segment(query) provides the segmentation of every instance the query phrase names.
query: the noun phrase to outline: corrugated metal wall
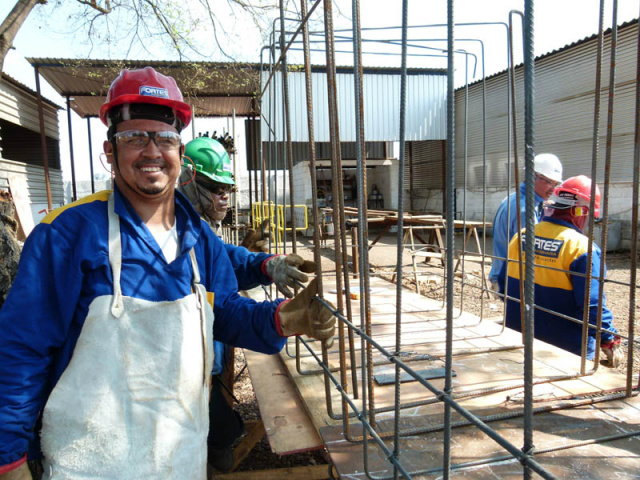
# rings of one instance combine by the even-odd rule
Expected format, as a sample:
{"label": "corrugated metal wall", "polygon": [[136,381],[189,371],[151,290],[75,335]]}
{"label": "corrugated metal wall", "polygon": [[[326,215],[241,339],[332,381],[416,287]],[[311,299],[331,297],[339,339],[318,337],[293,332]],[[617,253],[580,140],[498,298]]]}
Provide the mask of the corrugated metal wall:
{"label": "corrugated metal wall", "polygon": [[[407,77],[407,93],[406,140],[437,140],[446,138],[446,76],[438,74],[414,74]],[[365,123],[365,137],[367,141],[398,141],[400,84],[400,75],[387,73],[381,74],[365,73],[363,79]],[[308,141],[308,132],[305,81],[304,72],[293,72],[288,75],[290,101],[292,141],[301,142]],[[341,141],[352,142],[356,140],[353,74],[337,73],[337,84],[340,132]],[[312,74],[313,88],[314,130],[316,142],[329,142],[327,87],[326,74],[316,72]],[[262,114],[270,122],[277,133],[278,139],[282,139],[284,132],[282,118],[283,114],[282,85],[281,75],[277,73],[273,78],[263,97],[261,107]],[[262,128],[263,141],[269,140],[267,127]],[[272,121],[271,110],[275,104],[276,121]],[[272,88],[276,93],[274,102],[271,98]]]}
{"label": "corrugated metal wall", "polygon": [[[41,167],[29,165],[22,162],[18,162],[5,159],[0,159],[0,189],[5,190],[9,190],[8,176],[13,175],[24,176],[26,179],[29,199],[31,204],[47,204],[46,189],[44,175],[44,171]],[[55,206],[64,204],[64,190],[61,170],[55,169],[49,169],[52,194],[52,202]]]}
{"label": "corrugated metal wall", "polygon": [[[535,148],[536,153],[554,152],[563,162],[565,178],[580,174],[590,175],[591,168],[596,56],[597,39],[593,39],[536,61]],[[636,49],[638,23],[619,30],[614,114],[611,181],[629,181],[633,154],[633,143]],[[464,126],[465,89],[456,90],[456,186],[463,186],[463,173],[467,170],[467,188],[482,188],[482,83],[477,83],[469,87],[467,153],[466,169],[464,160]],[[507,75],[503,73],[486,81],[487,186],[506,187],[507,137]],[[601,100],[600,152],[598,181],[603,181],[609,74],[608,70],[610,41],[608,35],[605,40]],[[521,67],[516,73],[518,123],[519,159],[523,159],[523,73]]]}
{"label": "corrugated metal wall", "polygon": [[[8,150],[13,150],[19,160],[32,158],[34,160],[22,161],[8,157],[8,153],[0,151],[0,189],[9,190],[8,178],[11,174],[25,177],[27,185],[29,198],[32,205],[46,205],[47,201],[45,181],[40,150],[39,135],[40,130],[37,101],[34,95],[7,81],[1,81],[0,86],[0,118],[3,122],[11,124],[5,128],[5,132],[0,131],[0,138],[9,130],[12,136]],[[64,205],[64,189],[61,169],[53,167],[59,165],[59,135],[57,109],[47,102],[43,103],[45,128],[50,164],[49,174],[52,193],[52,201],[54,205]],[[16,135],[22,135],[28,141],[20,142],[21,138],[16,139]]]}
{"label": "corrugated metal wall", "polygon": [[[37,101],[35,97],[22,91],[12,84],[5,81],[0,81],[0,118],[38,133],[40,132]],[[59,135],[57,113],[57,109],[44,101],[44,112],[45,130],[46,136],[59,141]]]}

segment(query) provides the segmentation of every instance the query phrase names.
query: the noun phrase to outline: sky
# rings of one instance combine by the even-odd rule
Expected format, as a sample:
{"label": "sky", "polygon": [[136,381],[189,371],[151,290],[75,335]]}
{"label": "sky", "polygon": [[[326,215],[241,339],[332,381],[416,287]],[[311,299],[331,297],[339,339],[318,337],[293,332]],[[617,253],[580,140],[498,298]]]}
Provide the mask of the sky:
{"label": "sky", "polygon": [[[71,58],[176,60],[177,56],[154,35],[142,35],[139,42],[113,42],[113,37],[131,27],[129,14],[117,19],[122,28],[116,29],[97,22],[96,35],[91,43],[81,25],[73,21],[73,12],[78,12],[79,4],[73,0],[68,0],[56,8],[57,0],[49,0],[49,4],[36,7],[22,27],[4,64],[4,72],[35,90],[34,70],[24,58]],[[547,53],[596,33],[599,19],[599,0],[535,0],[534,5],[535,56]],[[363,29],[363,62],[365,66],[400,66],[400,28],[402,17],[400,0],[361,0],[361,22]],[[465,70],[465,54],[456,55],[456,85],[464,83],[466,73],[469,83],[482,77],[483,63],[485,76],[507,68],[506,31],[504,25],[461,25],[455,29],[456,49],[467,52],[468,64]],[[446,0],[410,0],[408,5],[410,32],[407,65],[413,67],[446,68],[446,27],[423,27],[427,25],[446,24]],[[241,12],[228,10],[228,3],[218,0],[212,3],[223,22],[216,30],[217,37],[225,52],[240,61],[259,62],[261,49],[267,40],[251,18]],[[454,0],[454,14],[456,23],[508,22],[510,10],[524,11],[524,0]],[[194,44],[201,54],[189,53],[190,60],[223,61],[228,60],[218,49],[203,12],[197,10],[200,3],[193,1],[181,12],[182,20],[193,27]],[[343,40],[351,34],[351,0],[334,0],[334,27],[336,31],[337,65],[351,65],[353,61],[349,42]],[[72,113],[77,179],[89,180],[88,162],[80,161],[88,155],[86,121]],[[70,179],[67,121],[66,111],[60,111],[61,155],[65,179]],[[637,18],[640,8],[640,0],[618,0],[618,24]],[[105,131],[100,122],[94,118],[92,122],[94,161],[96,171],[102,171],[98,157]],[[227,120],[198,122],[198,131],[233,129]],[[514,17],[516,62],[522,61],[520,18]],[[64,108],[66,101],[44,82],[40,82],[44,95]],[[268,29],[279,12],[260,13],[258,22]],[[314,13],[311,31],[321,30],[322,8],[321,4]],[[605,0],[605,28],[611,27],[613,0]],[[299,45],[294,45],[289,57],[289,63],[303,63]],[[5,18],[15,2],[11,0],[3,0],[0,4],[0,18]],[[312,53],[312,64],[325,63],[324,51]],[[239,121],[236,125],[236,145],[243,145],[242,125]],[[318,49],[322,47],[321,36],[312,36]],[[289,20],[286,27],[292,31],[298,26]],[[190,140],[191,129],[184,132],[185,141]],[[290,3],[292,10],[297,9],[299,4],[298,0]],[[474,58],[478,62],[474,72]],[[484,63],[481,49],[484,46]]]}

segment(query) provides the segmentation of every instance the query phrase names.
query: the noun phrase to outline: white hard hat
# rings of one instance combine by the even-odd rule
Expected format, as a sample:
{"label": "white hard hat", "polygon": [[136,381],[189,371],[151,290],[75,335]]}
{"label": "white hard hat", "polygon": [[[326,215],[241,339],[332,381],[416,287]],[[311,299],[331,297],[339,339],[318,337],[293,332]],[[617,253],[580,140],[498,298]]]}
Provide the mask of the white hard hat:
{"label": "white hard hat", "polygon": [[562,176],[563,168],[560,161],[556,155],[548,153],[544,153],[535,156],[534,161],[534,171],[550,179],[559,183],[562,182]]}

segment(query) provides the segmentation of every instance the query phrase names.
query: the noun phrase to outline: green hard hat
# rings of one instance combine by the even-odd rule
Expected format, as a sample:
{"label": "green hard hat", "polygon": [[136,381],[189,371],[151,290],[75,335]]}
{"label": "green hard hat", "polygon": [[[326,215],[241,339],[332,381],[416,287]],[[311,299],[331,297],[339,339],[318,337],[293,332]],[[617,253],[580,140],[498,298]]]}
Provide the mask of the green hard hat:
{"label": "green hard hat", "polygon": [[[231,161],[228,154],[222,145],[217,141],[208,137],[200,137],[191,141],[186,145],[184,155],[193,161],[197,172],[204,175],[213,181],[224,184],[233,185],[235,184],[232,174]],[[188,160],[184,164],[188,164]]]}

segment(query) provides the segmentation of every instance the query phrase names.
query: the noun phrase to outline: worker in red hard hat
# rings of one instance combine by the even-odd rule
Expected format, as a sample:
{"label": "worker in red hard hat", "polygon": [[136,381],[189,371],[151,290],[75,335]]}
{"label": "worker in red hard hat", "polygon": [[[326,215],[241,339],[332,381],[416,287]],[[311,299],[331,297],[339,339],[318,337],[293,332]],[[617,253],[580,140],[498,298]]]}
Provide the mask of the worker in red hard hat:
{"label": "worker in red hard hat", "polygon": [[[582,231],[590,212],[592,183],[590,178],[580,175],[568,179],[556,188],[545,209],[546,214],[535,227],[535,327],[535,337],[571,352],[580,355],[582,348],[582,325],[562,317],[570,317],[582,323],[583,318],[588,254],[588,238]],[[615,367],[621,363],[623,356],[620,347],[620,338],[614,325],[612,312],[607,308],[605,296],[599,297],[599,280],[601,260],[601,249],[593,243],[588,321],[592,325],[596,325],[598,306],[602,301],[602,326],[600,346],[610,366]],[[521,331],[520,288],[520,269],[518,265],[518,237],[514,236],[509,245],[509,258],[508,273],[507,326],[516,330]],[[596,328],[588,328],[587,359],[593,360],[596,352]],[[594,214],[597,219],[600,213],[601,190],[595,185]],[[523,229],[523,248],[524,252],[524,233]]]}
{"label": "worker in red hard hat", "polygon": [[32,479],[25,460],[43,457],[45,479],[127,478],[206,479],[207,473],[208,394],[213,360],[212,339],[266,353],[277,353],[290,335],[307,334],[327,342],[334,335],[335,317],[317,301],[315,281],[290,301],[258,302],[239,296],[235,273],[223,244],[175,186],[181,168],[183,149],[179,131],[188,124],[192,115],[173,79],[148,68],[122,71],[113,83],[99,115],[108,128],[104,151],[114,171],[115,189],[94,194],[49,213],[25,241],[17,276],[0,314],[0,480]]}

